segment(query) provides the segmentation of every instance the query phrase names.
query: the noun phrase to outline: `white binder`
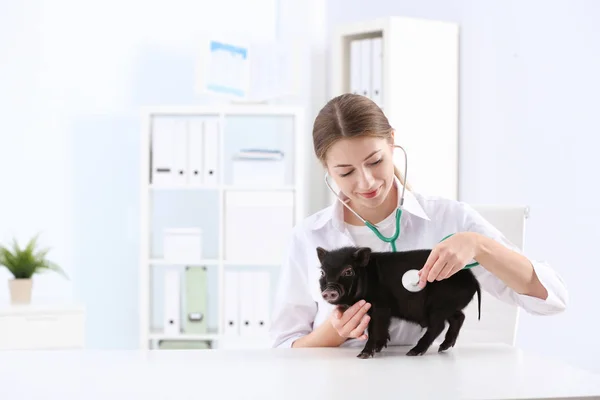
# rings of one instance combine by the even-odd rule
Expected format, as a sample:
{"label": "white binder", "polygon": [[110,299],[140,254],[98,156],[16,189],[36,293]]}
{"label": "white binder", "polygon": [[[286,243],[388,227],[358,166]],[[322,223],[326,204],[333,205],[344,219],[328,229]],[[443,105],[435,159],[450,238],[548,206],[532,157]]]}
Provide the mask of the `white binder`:
{"label": "white binder", "polygon": [[349,67],[350,85],[350,92],[354,94],[362,94],[361,89],[361,44],[360,40],[351,40],[350,47],[350,63]]}
{"label": "white binder", "polygon": [[372,41],[371,72],[371,83],[372,99],[379,107],[383,107],[383,93],[382,95],[383,85],[382,79],[383,71],[382,72],[383,64],[383,42],[381,37],[377,38],[373,38]]}
{"label": "white binder", "polygon": [[187,184],[188,162],[188,153],[187,149],[188,143],[188,134],[187,121],[183,118],[173,118],[173,125],[172,138],[174,146],[173,162],[174,172],[172,179],[172,183],[175,185],[182,186]]}
{"label": "white binder", "polygon": [[151,154],[152,172],[151,181],[153,185],[169,185],[173,183],[174,167],[175,145],[173,139],[172,133],[176,128],[176,121],[171,118],[154,118],[152,124],[152,135]]}
{"label": "white binder", "polygon": [[254,312],[253,320],[256,334],[259,335],[268,335],[268,333],[270,322],[270,274],[266,271],[259,271],[254,274],[253,285],[252,289],[254,293],[252,298],[254,302],[253,306]]}
{"label": "white binder", "polygon": [[215,119],[208,119],[204,121],[204,183],[210,186],[214,186],[218,184],[219,169],[218,162],[218,154],[220,153],[219,144],[219,140],[220,136],[219,131],[219,121]]}
{"label": "white binder", "polygon": [[245,264],[249,262],[266,263],[279,263],[283,256],[282,249],[286,248],[289,235],[293,227],[294,219],[294,193],[290,191],[230,191],[225,194],[225,260],[233,262],[238,262]]}
{"label": "white binder", "polygon": [[224,300],[223,311],[224,315],[223,328],[224,335],[239,335],[239,288],[239,273],[236,271],[224,271]]}
{"label": "white binder", "polygon": [[240,333],[241,336],[251,336],[256,334],[256,323],[254,315],[254,300],[255,302],[254,293],[255,295],[254,286],[254,278],[255,272],[249,271],[239,271],[239,287],[240,303],[239,301]]}
{"label": "white binder", "polygon": [[372,94],[371,85],[371,75],[372,53],[371,39],[363,39],[360,41],[361,45],[361,58],[360,56],[361,64],[360,70],[361,76],[360,81],[362,93],[361,94],[371,99]]}
{"label": "white binder", "polygon": [[181,287],[180,274],[178,269],[170,268],[166,268],[164,275],[164,303],[163,318],[164,334],[169,335],[178,335],[181,331]]}
{"label": "white binder", "polygon": [[204,142],[203,121],[200,119],[190,119],[188,127],[188,178],[187,182],[192,185],[200,185],[203,183],[204,171],[203,167],[204,163]]}

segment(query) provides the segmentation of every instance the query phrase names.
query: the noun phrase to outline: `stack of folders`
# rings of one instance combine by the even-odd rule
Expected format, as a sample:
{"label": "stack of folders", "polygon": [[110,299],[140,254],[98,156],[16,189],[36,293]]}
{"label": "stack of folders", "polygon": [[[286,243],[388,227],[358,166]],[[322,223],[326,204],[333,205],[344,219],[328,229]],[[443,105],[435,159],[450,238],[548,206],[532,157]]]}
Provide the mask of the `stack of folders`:
{"label": "stack of folders", "polygon": [[214,186],[218,184],[219,178],[218,164],[219,146],[219,121],[215,119],[175,117],[165,117],[154,117],[152,124],[151,160],[152,168],[152,184],[157,185],[174,186],[199,185]]}
{"label": "stack of folders", "polygon": [[268,335],[270,311],[270,274],[266,271],[241,271],[229,270],[224,273],[224,308],[223,334],[229,336],[263,336]]}
{"label": "stack of folders", "polygon": [[383,42],[382,37],[374,37],[376,38],[355,39],[350,42],[350,64],[349,68],[350,72],[350,91],[355,94],[359,94],[367,97],[374,101],[379,107],[383,107],[384,94],[382,93],[383,83]]}
{"label": "stack of folders", "polygon": [[182,333],[187,334],[203,334],[207,332],[208,293],[207,274],[207,268],[203,266],[201,267],[186,267],[184,273],[185,291],[182,290],[180,269],[176,268],[166,268],[164,278],[164,334],[176,336]]}
{"label": "stack of folders", "polygon": [[285,182],[284,154],[281,150],[263,149],[242,149],[233,156],[233,181],[234,185],[251,185],[274,186],[283,186]]}

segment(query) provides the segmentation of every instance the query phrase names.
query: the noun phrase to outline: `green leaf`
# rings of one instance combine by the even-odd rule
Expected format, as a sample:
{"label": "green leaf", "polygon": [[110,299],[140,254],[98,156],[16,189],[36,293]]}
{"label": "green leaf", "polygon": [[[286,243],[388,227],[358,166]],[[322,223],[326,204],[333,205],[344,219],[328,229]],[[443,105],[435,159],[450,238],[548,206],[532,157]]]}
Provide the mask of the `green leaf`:
{"label": "green leaf", "polygon": [[61,267],[46,258],[50,249],[37,249],[37,244],[38,234],[28,242],[25,248],[21,249],[16,239],[13,239],[12,250],[0,245],[0,266],[5,266],[16,279],[30,279],[34,274],[44,272],[50,270],[58,273],[67,279],[69,279]]}

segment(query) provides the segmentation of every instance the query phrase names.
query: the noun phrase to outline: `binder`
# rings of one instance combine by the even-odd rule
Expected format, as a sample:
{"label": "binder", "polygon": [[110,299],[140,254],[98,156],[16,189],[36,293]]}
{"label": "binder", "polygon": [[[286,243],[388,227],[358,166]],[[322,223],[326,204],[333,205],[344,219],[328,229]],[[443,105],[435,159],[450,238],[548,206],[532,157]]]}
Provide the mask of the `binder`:
{"label": "binder", "polygon": [[175,145],[173,140],[172,133],[176,126],[176,122],[171,118],[164,118],[154,118],[152,123],[151,150],[151,158],[152,166],[151,183],[154,185],[171,185],[174,173],[174,167]]}
{"label": "binder", "polygon": [[187,334],[202,334],[207,332],[207,313],[208,309],[207,276],[207,269],[204,265],[203,267],[186,267],[185,272],[185,318],[183,322],[183,332]]}
{"label": "binder", "polygon": [[223,276],[224,282],[224,296],[223,311],[224,315],[223,330],[224,335],[239,335],[239,286],[238,271],[225,271]]}
{"label": "binder", "polygon": [[361,44],[360,40],[354,40],[350,41],[350,64],[349,69],[350,83],[350,92],[354,94],[362,94],[361,89]]}
{"label": "binder", "polygon": [[170,268],[166,268],[164,276],[164,298],[163,327],[165,335],[178,335],[181,331],[181,323],[180,319],[181,314],[180,279],[180,274],[178,269]]}
{"label": "binder", "polygon": [[204,161],[204,142],[203,121],[200,119],[192,119],[189,121],[188,140],[188,177],[187,182],[192,185],[202,185],[204,178],[204,171],[203,167]]}
{"label": "binder", "polygon": [[383,107],[383,96],[382,92],[383,88],[382,80],[383,72],[383,39],[380,37],[372,39],[371,76],[371,81],[372,99],[379,107]]}
{"label": "binder", "polygon": [[219,147],[219,140],[220,136],[219,131],[219,121],[215,119],[208,119],[204,121],[204,182],[206,185],[213,186],[217,185],[219,180],[218,176],[219,176],[218,156],[220,152]]}
{"label": "binder", "polygon": [[362,92],[361,94],[371,99],[372,94],[371,87],[371,68],[372,52],[371,39],[361,39],[360,42],[360,82]]}
{"label": "binder", "polygon": [[250,336],[255,334],[257,326],[254,313],[255,292],[254,285],[254,278],[255,272],[249,271],[239,271],[239,292],[240,298],[239,307],[240,329],[240,336]]}
{"label": "binder", "polygon": [[174,125],[172,134],[174,145],[174,153],[173,157],[174,173],[172,180],[174,185],[183,186],[187,184],[188,178],[187,179],[188,171],[188,153],[187,149],[188,145],[188,122],[182,118],[180,119],[174,119]]}
{"label": "binder", "polygon": [[252,299],[254,303],[253,305],[254,313],[253,319],[254,325],[254,332],[258,335],[268,335],[270,320],[270,274],[266,271],[259,271],[254,273],[253,285],[252,289],[253,293]]}
{"label": "binder", "polygon": [[158,340],[158,348],[168,350],[187,350],[194,349],[192,350],[208,349],[212,348],[211,342],[207,341],[191,340],[187,340],[183,341],[179,340]]}

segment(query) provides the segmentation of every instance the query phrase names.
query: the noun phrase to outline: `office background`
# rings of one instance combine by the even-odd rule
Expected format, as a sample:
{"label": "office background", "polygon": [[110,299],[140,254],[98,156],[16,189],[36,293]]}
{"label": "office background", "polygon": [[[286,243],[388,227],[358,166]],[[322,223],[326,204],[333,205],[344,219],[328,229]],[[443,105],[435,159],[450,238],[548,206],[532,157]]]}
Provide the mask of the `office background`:
{"label": "office background", "polygon": [[[567,312],[547,319],[522,315],[516,345],[599,372],[600,351],[593,345],[600,323],[596,318],[599,302],[594,296],[600,275],[593,252],[600,238],[597,179],[600,122],[597,117],[600,88],[600,30],[594,22],[600,18],[600,3],[589,1],[406,1],[278,0],[177,1],[163,2],[38,1],[0,2],[0,107],[3,123],[0,132],[0,240],[5,243],[14,235],[25,238],[42,230],[42,242],[54,247],[50,255],[68,271],[71,282],[52,275],[35,277],[34,297],[81,300],[86,306],[88,348],[135,348],[138,344],[138,207],[140,105],[207,104],[210,100],[194,92],[195,35],[210,32],[250,34],[256,40],[274,40],[295,45],[299,55],[299,91],[284,101],[306,107],[309,122],[328,97],[328,60],[329,36],[335,24],[393,15],[449,20],[460,24],[460,148],[459,199],[476,203],[527,203],[533,211],[527,226],[526,246],[529,256],[548,260],[565,280],[571,294]],[[312,213],[327,203],[326,186],[315,185],[306,196],[307,212]],[[306,162],[307,178],[322,183],[320,166],[312,158]],[[7,272],[0,271],[0,302],[8,298]],[[313,147],[307,130],[307,148]]]}

